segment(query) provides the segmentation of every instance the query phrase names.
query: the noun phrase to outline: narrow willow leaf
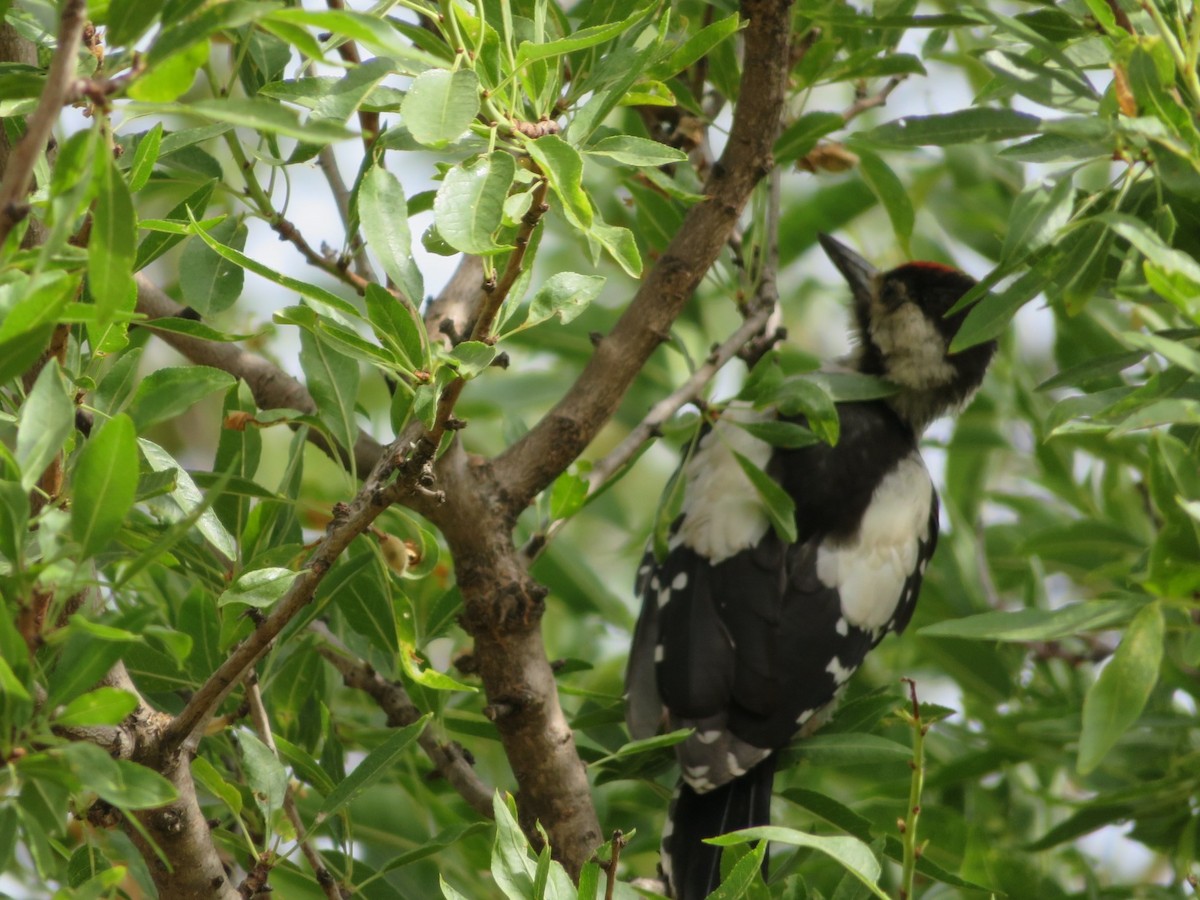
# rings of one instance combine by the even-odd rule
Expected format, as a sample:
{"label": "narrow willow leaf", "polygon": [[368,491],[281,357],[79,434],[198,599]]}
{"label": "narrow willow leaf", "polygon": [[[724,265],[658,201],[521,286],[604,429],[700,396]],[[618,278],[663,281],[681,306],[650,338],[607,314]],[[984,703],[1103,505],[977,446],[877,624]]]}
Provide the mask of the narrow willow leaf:
{"label": "narrow willow leaf", "polygon": [[903,184],[892,169],[876,154],[864,151],[858,151],[860,162],[860,172],[884,207],[892,224],[895,234],[906,248],[911,238],[915,219],[915,214],[910,200]]}
{"label": "narrow willow leaf", "polygon": [[43,368],[19,413],[15,457],[21,472],[21,486],[28,492],[61,450],[74,430],[75,407],[69,386],[57,361],[52,359]]}
{"label": "narrow willow leaf", "polygon": [[795,543],[798,537],[795,515],[795,504],[790,495],[764,471],[743,455],[735,451],[734,456],[755,489],[763,503],[765,512],[780,540],[787,544]]}
{"label": "narrow willow leaf", "polygon": [[656,141],[629,135],[612,135],[603,139],[584,151],[590,155],[607,157],[624,164],[637,167],[654,167],[687,161],[687,155],[681,151]]}
{"label": "narrow willow leaf", "polygon": [[190,230],[219,255],[237,265],[289,290],[295,291],[305,297],[323,304],[340,313],[355,319],[359,318],[359,313],[354,306],[326,289],[284,275],[232,248],[226,246],[217,240],[202,227],[189,209]]}
{"label": "narrow willow leaf", "polygon": [[72,474],[73,496],[71,527],[73,536],[80,544],[85,558],[93,555],[109,544],[116,535],[134,501],[138,477],[139,461],[134,423],[129,416],[122,414],[112,418],[88,439],[78,457]]}
{"label": "narrow willow leaf", "polygon": [[706,840],[718,846],[726,846],[753,841],[774,842],[816,850],[832,858],[858,879],[873,895],[881,900],[890,900],[877,884],[882,871],[879,862],[868,846],[856,838],[845,836],[823,836],[775,826],[763,826],[739,831]]}
{"label": "narrow willow leaf", "polygon": [[386,274],[412,304],[418,305],[424,300],[424,288],[422,275],[412,255],[412,243],[406,199],[402,185],[395,175],[378,165],[373,165],[363,178],[358,192],[358,209],[360,221],[368,246],[380,260]]}
{"label": "narrow willow leaf", "polygon": [[1035,116],[1004,108],[970,108],[946,114],[923,116],[907,116],[874,128],[862,135],[860,139],[887,146],[921,146],[926,145],[945,146],[972,142],[1004,140],[1037,132],[1041,121]]}
{"label": "narrow willow leaf", "polygon": [[148,181],[157,161],[162,138],[163,130],[162,124],[158,123],[149,132],[145,134],[139,142],[130,167],[129,186],[130,190],[135,193],[143,188]]}
{"label": "narrow willow leaf", "polygon": [[318,416],[341,446],[348,451],[353,448],[358,430],[355,418],[355,407],[360,376],[358,363],[333,348],[326,339],[306,330],[300,330],[301,345],[300,364],[307,377],[307,384],[317,406]]}
{"label": "narrow willow leaf", "polygon": [[139,384],[128,411],[138,431],[144,431],[152,425],[176,417],[189,409],[197,402],[212,393],[226,390],[237,382],[232,376],[221,370],[205,366],[182,366],[160,369],[151,373]]}
{"label": "narrow willow leaf", "polygon": [[919,633],[923,636],[956,638],[976,640],[1021,642],[1055,640],[1105,628],[1112,628],[1125,623],[1136,613],[1137,606],[1127,601],[1108,601],[1099,600],[1067,605],[1053,610],[1025,609],[1008,612],[994,611],[936,623],[922,628]]}
{"label": "narrow willow leaf", "polygon": [[97,307],[100,324],[108,324],[123,312],[132,310],[135,298],[135,288],[132,275],[136,249],[136,216],[129,188],[113,160],[106,165],[98,164],[96,171],[97,194],[93,210],[93,222],[88,244],[88,285]]}
{"label": "narrow willow leaf", "polygon": [[845,119],[840,113],[821,111],[804,114],[785,129],[783,133],[776,142],[773,153],[778,164],[790,163],[807,154],[815,147],[819,139],[825,135],[841,129],[845,126]]}
{"label": "narrow willow leaf", "polygon": [[1001,256],[1003,260],[1012,260],[1042,248],[1058,239],[1061,231],[1070,219],[1073,208],[1074,190],[1073,182],[1069,173],[1059,178],[1053,186],[1042,180],[1035,181],[1024,190],[1014,203]]}
{"label": "narrow willow leaf", "polygon": [[[170,496],[187,517],[180,525],[190,528],[186,521],[194,519],[195,529],[230,561],[237,559],[237,543],[211,508],[214,497],[212,492],[220,493],[225,482],[221,479],[211,488],[209,496],[202,494],[189,473],[169,454],[160,446],[144,438],[138,438],[138,446],[151,468],[157,472],[170,472],[174,474],[175,487]],[[169,531],[161,540],[165,542],[163,550],[179,538]],[[146,557],[139,557],[130,568],[146,561]],[[129,578],[127,571],[122,577]]]}
{"label": "narrow willow leaf", "polygon": [[385,741],[369,753],[355,768],[352,773],[342,780],[326,798],[317,813],[314,825],[319,824],[351,802],[380,778],[392,769],[397,757],[407,749],[422,733],[429,719],[428,714],[411,724],[395,730]]}
{"label": "narrow willow leaf", "polygon": [[1145,606],[1131,622],[1112,658],[1089,689],[1084,699],[1077,763],[1078,772],[1085,775],[1096,769],[1115,744],[1139,718],[1157,681],[1163,654],[1164,620],[1161,604],[1156,602]]}

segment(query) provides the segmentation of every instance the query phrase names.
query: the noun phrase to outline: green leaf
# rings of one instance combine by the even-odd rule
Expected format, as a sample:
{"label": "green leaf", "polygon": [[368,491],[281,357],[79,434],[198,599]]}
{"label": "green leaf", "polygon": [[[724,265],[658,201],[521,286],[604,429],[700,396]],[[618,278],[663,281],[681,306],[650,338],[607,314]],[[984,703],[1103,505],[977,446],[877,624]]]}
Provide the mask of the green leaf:
{"label": "green leaf", "polygon": [[632,232],[626,227],[609,225],[596,216],[588,233],[589,242],[594,241],[601,246],[622,269],[632,278],[640,278],[643,267],[642,259]]}
{"label": "green leaf", "polygon": [[[167,220],[181,223],[185,226],[179,234],[156,232],[149,234],[139,245],[135,262],[135,271],[139,271],[181,241],[190,231],[186,226],[189,216],[189,210],[200,216],[207,209],[216,181],[209,181],[198,188],[168,212],[166,216]],[[144,227],[148,219],[139,224]]]}
{"label": "green leaf", "polygon": [[465,379],[471,379],[490,366],[496,354],[495,346],[479,341],[464,341],[455,346],[450,355],[460,376]]}
{"label": "green leaf", "polygon": [[685,43],[675,49],[667,59],[655,65],[650,73],[651,77],[658,79],[667,79],[689,67],[704,57],[716,46],[738,31],[742,24],[739,14],[735,12],[706,26],[690,36]]}
{"label": "green leaf", "polygon": [[443,148],[463,135],[474,121],[480,110],[480,87],[477,75],[472,69],[463,68],[452,72],[445,69],[433,69],[423,72],[414,79],[401,105],[400,118],[414,139],[421,144],[436,149]]}
{"label": "green leaf", "polygon": [[509,900],[525,900],[533,896],[533,882],[536,870],[534,863],[529,859],[527,842],[514,814],[515,806],[511,797],[496,791],[493,798],[494,819],[496,823],[496,834],[491,857],[491,871],[497,885]]}
{"label": "green leaf", "polygon": [[[211,44],[207,39],[203,39],[172,55],[132,82],[129,87],[128,96],[134,100],[152,103],[169,103],[177,100],[192,87],[198,71],[208,60],[211,50]],[[228,6],[234,5],[227,3],[221,5]]]}
{"label": "green leaf", "polygon": [[[353,137],[353,133],[341,125],[330,120],[311,117],[302,122],[296,111],[270,99],[240,97],[189,101],[187,105],[188,114],[216,123],[247,128],[258,132],[297,139],[307,144],[319,145],[331,143]],[[174,115],[179,111],[172,104],[133,102],[126,107],[131,114],[148,115]]]}
{"label": "green leaf", "polygon": [[515,162],[510,154],[501,150],[476,158],[448,171],[434,199],[434,217],[439,234],[449,245],[462,252],[474,254],[487,254],[499,252],[507,248],[495,242],[493,235],[502,223],[504,203],[515,176]]}
{"label": "green leaf", "polygon": [[839,733],[819,733],[796,743],[786,752],[788,756],[803,759],[816,766],[865,765],[879,765],[891,763],[905,763],[912,758],[912,749],[904,744],[873,734],[854,732]]}
{"label": "green leaf", "polygon": [[789,416],[803,415],[813,433],[830,445],[836,444],[841,431],[835,403],[816,381],[803,376],[787,379],[779,385],[773,400],[780,415]]}
{"label": "green leaf", "polygon": [[361,226],[369,248],[378,256],[386,274],[412,304],[421,304],[424,298],[424,287],[422,275],[413,257],[406,199],[403,188],[395,175],[378,165],[373,165],[363,178],[358,193],[358,210]]}
{"label": "green leaf", "polygon": [[1164,621],[1161,603],[1155,602],[1143,608],[1128,626],[1114,655],[1088,690],[1084,700],[1077,764],[1078,772],[1084,776],[1096,769],[1116,742],[1139,718],[1157,681],[1163,655]]}
{"label": "green leaf", "polygon": [[138,698],[132,693],[112,687],[103,686],[77,697],[69,703],[63,712],[54,717],[54,724],[59,727],[71,727],[109,725],[117,725],[138,706]]}
{"label": "green leaf", "polygon": [[280,286],[296,292],[309,299],[325,305],[347,316],[358,318],[358,313],[354,306],[326,289],[286,276],[232,248],[226,246],[215,239],[197,222],[191,210],[187,210],[191,233],[198,235],[204,242],[219,255],[247,270],[259,275]]}
{"label": "green leaf", "polygon": [[96,184],[97,194],[93,209],[92,227],[88,244],[88,282],[90,291],[95,302],[100,323],[105,326],[123,312],[132,311],[136,293],[132,272],[136,249],[137,218],[128,186],[110,157],[108,164],[98,164],[96,168]]}
{"label": "green leaf", "polygon": [[1115,627],[1128,621],[1137,612],[1137,606],[1129,601],[1109,601],[1098,600],[1067,605],[1054,610],[1024,609],[1009,612],[995,611],[939,622],[922,628],[919,633],[927,637],[945,637],[977,640],[1021,642],[1055,640],[1086,632]]}
{"label": "green leaf", "polygon": [[730,420],[733,424],[772,446],[788,448],[799,448],[820,443],[820,439],[804,426],[795,423],[777,420],[741,422],[734,420]]}
{"label": "green leaf", "polygon": [[894,231],[903,246],[907,247],[914,227],[915,215],[912,205],[903,184],[890,167],[876,154],[860,150],[858,154],[860,161],[859,171],[885,208]]}
{"label": "green leaf", "polygon": [[689,158],[681,151],[657,141],[628,135],[610,135],[585,150],[588,155],[607,157],[624,164],[637,167],[655,167],[684,162]]}
{"label": "green leaf", "polygon": [[1069,221],[1073,210],[1074,192],[1073,182],[1068,172],[1051,186],[1039,179],[1027,187],[1017,198],[1010,215],[1008,231],[1001,254],[1001,259],[1010,261],[1048,245],[1060,238],[1060,233]]}
{"label": "green leaf", "polygon": [[769,845],[768,841],[762,840],[751,850],[743,855],[733,866],[718,888],[709,895],[709,900],[742,900],[747,894],[756,878],[760,876],[763,860]]}
{"label": "green leaf", "polygon": [[317,407],[318,416],[341,446],[349,452],[354,446],[358,430],[355,418],[355,406],[360,376],[358,362],[333,349],[325,338],[302,329],[300,333],[301,348],[300,363],[307,377],[307,385]]}
{"label": "green leaf", "polygon": [[71,516],[72,535],[80,543],[83,559],[92,556],[107,546],[117,534],[134,500],[138,477],[139,461],[134,423],[129,416],[122,414],[109,419],[84,445],[76,461],[72,477],[73,501]]}
{"label": "green leaf", "polygon": [[[290,8],[273,12],[260,20],[260,24],[282,23],[291,26],[301,25],[314,27],[356,41],[379,55],[402,61],[419,70],[441,65],[444,61],[413,47],[393,25],[393,21],[374,13],[356,12],[348,10],[312,10],[297,8]],[[323,54],[318,52],[314,58],[321,59]]]}
{"label": "green leaf", "polygon": [[419,369],[430,370],[430,361],[426,353],[423,323],[411,307],[398,300],[379,285],[368,285],[365,295],[368,319],[381,344],[390,348],[398,359],[406,361],[411,372]]}
{"label": "green leaf", "polygon": [[219,771],[202,756],[195,756],[191,762],[191,771],[197,782],[207,791],[220,800],[236,815],[240,815],[243,808],[243,801],[241,792],[233,785],[223,778]]}
{"label": "green leaf", "polygon": [[177,799],[178,794],[173,785],[157,772],[132,762],[113,759],[100,747],[84,742],[74,742],[49,752],[65,759],[73,773],[85,789],[93,791],[110,804],[125,809],[146,809],[164,805]]}
{"label": "green leaf", "polygon": [[773,153],[778,164],[782,165],[793,162],[809,153],[816,145],[820,138],[844,127],[846,122],[840,113],[819,111],[802,115],[786,128],[775,144]]}
{"label": "green leaf", "polygon": [[130,167],[129,184],[130,191],[135,193],[141,190],[149,180],[158,157],[163,131],[162,123],[158,123],[142,137],[138,144]]}
{"label": "green leaf", "polygon": [[0,555],[7,559],[15,568],[22,559],[24,544],[28,537],[27,530],[29,511],[28,489],[13,481],[0,481]]}
{"label": "green leaf", "polygon": [[571,272],[559,272],[550,276],[532,298],[527,318],[521,327],[526,328],[540,323],[557,315],[564,325],[572,321],[598,296],[606,281],[605,277],[584,275]]}
{"label": "green leaf", "polygon": [[74,430],[75,407],[70,388],[56,359],[51,358],[43,368],[19,413],[15,457],[21,472],[21,486],[26,491],[30,490],[62,449]]}
{"label": "green leaf", "polygon": [[105,41],[110,48],[127,46],[135,42],[150,26],[158,17],[160,10],[160,4],[146,3],[141,0],[109,0],[106,22]]}
{"label": "green leaf", "polygon": [[831,857],[863,884],[873,895],[881,900],[889,900],[888,896],[877,885],[881,872],[881,866],[869,847],[857,838],[845,836],[820,836],[782,827],[765,826],[745,829],[705,841],[718,846],[729,846],[752,841],[775,842],[812,849]]}
{"label": "green leaf", "polygon": [[960,329],[951,342],[950,352],[955,353],[996,338],[1002,334],[1019,309],[1040,293],[1044,286],[1043,278],[1037,270],[1030,270],[1003,290],[985,294],[970,310]]}
{"label": "green leaf", "polygon": [[235,602],[257,608],[268,608],[284,595],[298,576],[300,572],[278,567],[267,567],[244,573],[227,589],[221,595],[218,601],[219,608]]}
{"label": "green leaf", "polygon": [[354,768],[353,772],[340,782],[326,798],[315,818],[314,826],[319,824],[351,802],[392,769],[396,760],[422,733],[431,717],[427,714],[410,725],[394,730],[385,741],[373,750]]}
{"label": "green leaf", "polygon": [[206,366],[193,366],[162,368],[149,374],[139,385],[128,411],[138,431],[144,431],[153,425],[173,418],[185,412],[201,399],[215,392],[228,390],[237,380],[222,370]]}
{"label": "green leaf", "polygon": [[239,731],[237,735],[249,787],[265,821],[270,825],[274,816],[282,807],[287,789],[288,775],[285,768],[271,749],[256,736],[246,731]]}
{"label": "green leaf", "polygon": [[943,146],[982,141],[989,142],[1008,139],[1037,132],[1042,121],[1035,116],[1009,109],[977,107],[944,114],[925,116],[907,116],[874,128],[861,135],[862,140],[886,146],[921,146],[928,145]]}
{"label": "green leaf", "polygon": [[582,28],[568,36],[557,40],[541,43],[523,41],[517,49],[516,64],[518,68],[526,66],[528,62],[551,58],[602,44],[623,34],[657,6],[653,3],[648,3],[624,20]]}
{"label": "green leaf", "polygon": [[[190,474],[169,454],[158,445],[144,438],[138,438],[138,446],[154,472],[172,472],[175,484],[170,496],[184,513],[185,521],[193,519],[196,530],[230,561],[238,558],[237,543],[210,507],[216,496],[211,492],[207,497],[200,492]],[[180,535],[168,534],[163,537],[164,542],[176,540]],[[213,490],[219,492],[222,484],[218,481]],[[134,569],[140,559],[129,566]],[[123,579],[129,577],[129,571],[123,574]],[[166,551],[168,544],[158,548]]]}
{"label": "green leaf", "polygon": [[791,544],[797,542],[798,534],[795,519],[795,503],[789,494],[773,479],[764,471],[743,455],[734,451],[735,457],[758,494],[767,515],[776,533],[785,544]]}
{"label": "green leaf", "polygon": [[562,203],[562,212],[575,227],[585,232],[591,227],[593,219],[592,205],[582,185],[583,161],[577,150],[557,135],[549,135],[526,141],[525,147],[549,181],[551,187]]}
{"label": "green leaf", "polygon": [[[11,341],[27,348],[29,343],[38,344],[34,349],[40,352],[46,342],[27,339],[19,342],[13,341],[41,329],[46,329],[54,323],[78,288],[78,280],[61,271],[51,271],[29,278],[19,275],[15,276],[6,284],[0,285],[0,310],[5,311],[0,327],[0,348]],[[27,365],[12,367],[9,363],[8,354],[0,354],[0,382],[5,380],[26,370]]]}
{"label": "green leaf", "polygon": [[[232,306],[243,292],[245,270],[235,261],[215,252],[204,240],[191,240],[184,248],[179,265],[179,279],[184,301],[202,315],[207,316],[222,312]],[[207,233],[213,240],[239,253],[244,249],[248,232],[244,223],[239,219],[230,218],[214,226]]]}

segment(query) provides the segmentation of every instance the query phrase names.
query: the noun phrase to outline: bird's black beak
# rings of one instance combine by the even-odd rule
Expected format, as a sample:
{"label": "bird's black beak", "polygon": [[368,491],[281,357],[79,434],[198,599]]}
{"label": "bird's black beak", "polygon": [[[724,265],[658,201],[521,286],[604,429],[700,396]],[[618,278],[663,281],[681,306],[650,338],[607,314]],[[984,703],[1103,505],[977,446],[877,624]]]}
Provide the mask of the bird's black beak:
{"label": "bird's black beak", "polygon": [[866,304],[871,298],[873,291],[873,283],[877,274],[876,268],[847,246],[828,235],[818,233],[818,240],[828,256],[850,285],[856,304]]}

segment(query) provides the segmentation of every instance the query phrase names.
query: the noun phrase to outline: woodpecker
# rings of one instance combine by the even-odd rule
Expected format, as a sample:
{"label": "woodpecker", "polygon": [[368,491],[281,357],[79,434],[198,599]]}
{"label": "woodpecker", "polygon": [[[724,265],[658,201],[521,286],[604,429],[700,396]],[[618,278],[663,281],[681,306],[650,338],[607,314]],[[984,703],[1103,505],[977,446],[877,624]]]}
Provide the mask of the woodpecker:
{"label": "woodpecker", "polygon": [[[679,473],[685,484],[681,512],[672,526],[663,560],[648,551],[638,572],[637,589],[643,601],[627,668],[627,723],[634,738],[648,738],[663,729],[695,729],[676,749],[682,777],[663,830],[661,869],[670,895],[681,900],[704,898],[718,885],[720,848],[702,843],[704,838],[767,823],[777,750],[813,731],[830,716],[837,697],[866,656],[889,632],[903,632],[911,617],[938,535],[938,498],[917,443],[933,419],[964,406],[979,387],[996,348],[993,341],[950,355],[949,346],[966,313],[946,314],[976,282],[962,272],[939,263],[912,262],[881,273],[843,243],[821,234],[819,243],[850,285],[857,342],[848,362],[854,371],[891,381],[896,392],[882,399],[837,403],[841,438],[833,445],[822,443],[792,449],[770,446],[741,425],[775,418],[805,424],[805,419],[731,404],[701,437]],[[794,502],[797,540],[789,544],[779,537],[735,453],[747,458],[777,482]]]}

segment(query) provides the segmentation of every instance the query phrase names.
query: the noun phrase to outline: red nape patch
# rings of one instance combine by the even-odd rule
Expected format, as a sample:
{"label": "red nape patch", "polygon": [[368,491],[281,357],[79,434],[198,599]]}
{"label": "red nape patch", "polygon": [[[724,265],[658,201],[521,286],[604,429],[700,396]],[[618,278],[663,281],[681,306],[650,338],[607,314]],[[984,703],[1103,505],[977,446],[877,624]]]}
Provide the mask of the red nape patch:
{"label": "red nape patch", "polygon": [[959,270],[952,266],[934,261],[914,261],[907,264],[908,267],[932,270],[942,272],[958,272]]}

